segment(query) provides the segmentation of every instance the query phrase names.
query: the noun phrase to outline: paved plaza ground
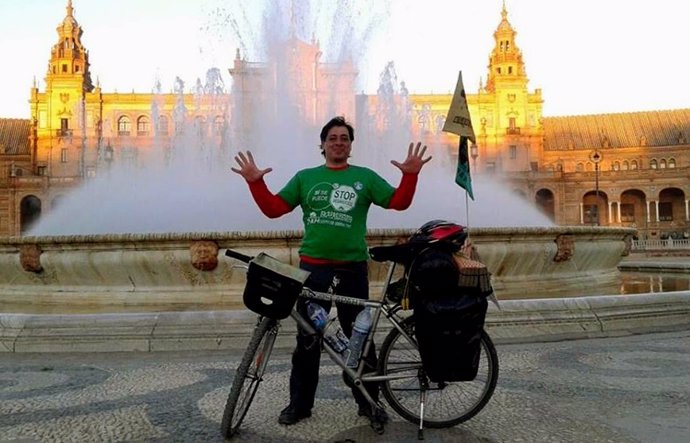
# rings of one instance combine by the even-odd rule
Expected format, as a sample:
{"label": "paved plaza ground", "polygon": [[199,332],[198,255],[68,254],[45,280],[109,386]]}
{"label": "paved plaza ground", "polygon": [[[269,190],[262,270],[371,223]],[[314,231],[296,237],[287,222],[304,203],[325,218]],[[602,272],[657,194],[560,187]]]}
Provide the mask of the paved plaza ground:
{"label": "paved plaza ground", "polygon": [[[547,343],[497,345],[501,366],[498,387],[488,406],[472,420],[455,428],[426,431],[427,442],[687,442],[690,435],[690,331]],[[220,416],[240,354],[228,355],[222,352],[187,352],[0,354],[0,442],[66,441],[107,442],[123,441],[152,442],[223,442],[218,432]],[[357,416],[355,405],[336,367],[323,361],[322,376],[313,417],[288,428],[277,424],[277,415],[287,401],[289,353],[278,351],[237,441],[258,442],[406,442],[416,441],[416,429],[389,410],[392,420],[383,436],[375,436],[363,418]]]}

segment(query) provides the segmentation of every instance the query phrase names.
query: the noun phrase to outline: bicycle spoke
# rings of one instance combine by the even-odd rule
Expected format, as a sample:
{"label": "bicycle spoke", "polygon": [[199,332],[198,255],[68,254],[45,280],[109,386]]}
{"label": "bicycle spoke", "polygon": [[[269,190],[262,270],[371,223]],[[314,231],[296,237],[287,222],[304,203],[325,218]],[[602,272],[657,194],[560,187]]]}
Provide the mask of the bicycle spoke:
{"label": "bicycle spoke", "polygon": [[[419,420],[419,403],[421,384],[427,385],[424,415],[425,426],[434,427],[443,427],[452,426],[470,418],[481,410],[493,392],[497,376],[497,359],[488,336],[483,335],[477,376],[473,381],[435,383],[428,380],[424,374],[421,360],[417,347],[395,329],[386,339],[382,347],[380,369],[382,375],[388,375],[393,378],[383,383],[383,392],[390,405],[404,418],[416,424]],[[404,326],[406,331],[414,335],[413,319],[407,319]]]}
{"label": "bicycle spoke", "polygon": [[234,436],[251,405],[259,385],[263,379],[263,375],[277,334],[277,323],[265,317],[256,328],[249,345],[235,375],[223,415],[221,426],[221,432],[226,437]]}

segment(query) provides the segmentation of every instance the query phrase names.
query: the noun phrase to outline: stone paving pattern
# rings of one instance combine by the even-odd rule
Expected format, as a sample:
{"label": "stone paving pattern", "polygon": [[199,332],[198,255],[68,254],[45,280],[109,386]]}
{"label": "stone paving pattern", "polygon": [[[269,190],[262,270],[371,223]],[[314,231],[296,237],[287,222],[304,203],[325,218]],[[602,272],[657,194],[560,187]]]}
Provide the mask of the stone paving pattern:
{"label": "stone paving pattern", "polygon": [[[690,331],[546,343],[497,345],[501,366],[497,390],[485,410],[468,422],[450,429],[426,430],[427,442],[688,442],[690,434]],[[0,353],[0,442],[220,442],[219,425],[224,404],[240,353],[219,351],[145,353]],[[314,416],[288,428],[277,424],[277,415],[287,402],[289,363],[289,351],[278,350],[236,442],[417,442],[415,426],[403,421],[389,409],[392,420],[383,436],[376,436],[363,418],[357,416],[354,401],[341,379],[339,369],[323,358]]]}

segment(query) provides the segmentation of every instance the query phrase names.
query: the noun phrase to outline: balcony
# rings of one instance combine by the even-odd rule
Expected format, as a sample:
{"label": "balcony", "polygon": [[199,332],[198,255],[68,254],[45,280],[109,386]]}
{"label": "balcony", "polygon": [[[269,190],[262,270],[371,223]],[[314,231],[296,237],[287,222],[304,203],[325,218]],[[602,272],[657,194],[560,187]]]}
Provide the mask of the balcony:
{"label": "balcony", "polygon": [[516,127],[510,127],[506,129],[506,134],[509,135],[520,135],[521,131],[520,128]]}
{"label": "balcony", "polygon": [[73,135],[73,130],[71,129],[57,129],[55,132],[55,136],[58,137],[72,137]]}

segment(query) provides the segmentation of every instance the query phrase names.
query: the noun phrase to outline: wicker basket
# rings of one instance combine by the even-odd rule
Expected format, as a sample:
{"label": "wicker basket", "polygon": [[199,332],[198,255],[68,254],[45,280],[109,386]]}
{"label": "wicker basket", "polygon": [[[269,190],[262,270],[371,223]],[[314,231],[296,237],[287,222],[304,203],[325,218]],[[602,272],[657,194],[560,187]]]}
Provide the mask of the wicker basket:
{"label": "wicker basket", "polygon": [[476,288],[483,293],[492,291],[491,280],[491,275],[486,266],[479,261],[471,259],[455,253],[454,258],[459,270],[459,277],[458,286],[472,288]]}

